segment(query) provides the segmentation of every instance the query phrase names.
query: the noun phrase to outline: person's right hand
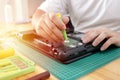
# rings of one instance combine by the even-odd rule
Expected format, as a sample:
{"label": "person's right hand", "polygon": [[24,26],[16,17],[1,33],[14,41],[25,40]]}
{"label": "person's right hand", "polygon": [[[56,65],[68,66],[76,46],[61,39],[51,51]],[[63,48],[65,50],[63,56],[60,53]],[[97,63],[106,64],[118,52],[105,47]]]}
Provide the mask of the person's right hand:
{"label": "person's right hand", "polygon": [[37,34],[54,43],[62,43],[64,40],[63,35],[61,31],[61,30],[66,29],[66,24],[68,23],[69,19],[68,17],[62,16],[62,20],[54,13],[44,13],[39,19],[39,20],[36,26],[35,27]]}

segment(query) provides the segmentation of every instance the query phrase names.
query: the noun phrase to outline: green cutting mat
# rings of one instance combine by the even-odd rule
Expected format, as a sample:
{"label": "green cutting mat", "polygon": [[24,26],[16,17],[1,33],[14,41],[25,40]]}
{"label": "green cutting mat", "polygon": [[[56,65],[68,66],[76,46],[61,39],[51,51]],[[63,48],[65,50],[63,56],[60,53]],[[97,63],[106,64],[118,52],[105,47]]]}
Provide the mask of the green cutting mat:
{"label": "green cutting mat", "polygon": [[62,64],[55,61],[47,57],[42,54],[41,54],[35,50],[34,50],[31,48],[17,41],[14,42],[16,43],[10,46],[13,46],[20,51],[22,51],[22,53],[31,59],[44,68],[48,70],[59,79],[62,80],[74,80],[91,72],[101,67],[102,66],[103,66],[109,62],[110,62],[115,59],[120,57],[120,48],[110,49],[112,50],[107,50],[102,52],[98,52],[95,54],[88,57],[86,57],[77,61],[74,62],[70,64]]}

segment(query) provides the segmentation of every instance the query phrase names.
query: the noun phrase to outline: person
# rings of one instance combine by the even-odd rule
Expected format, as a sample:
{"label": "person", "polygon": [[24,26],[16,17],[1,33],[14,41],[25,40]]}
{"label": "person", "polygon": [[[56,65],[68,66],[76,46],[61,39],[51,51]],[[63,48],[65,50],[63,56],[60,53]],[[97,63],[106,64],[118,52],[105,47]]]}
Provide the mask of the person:
{"label": "person", "polygon": [[[101,50],[102,51],[106,49],[111,45],[113,44],[119,47],[120,47],[120,15],[119,17],[120,9],[119,11],[120,5],[120,1],[116,0],[115,1],[111,0],[45,0],[36,11],[33,16],[32,21],[32,22],[35,27],[37,34],[44,37],[45,38],[57,43],[62,43],[64,40],[63,35],[61,31],[62,30],[66,29],[66,25],[69,21],[68,15],[69,16],[73,25],[75,29],[75,31],[80,31],[85,33],[85,34],[82,38],[83,42],[86,43],[93,41],[91,45],[96,46],[102,41],[106,38],[107,38],[107,41],[102,45]],[[61,13],[62,17],[62,20],[55,14],[60,13]]]}

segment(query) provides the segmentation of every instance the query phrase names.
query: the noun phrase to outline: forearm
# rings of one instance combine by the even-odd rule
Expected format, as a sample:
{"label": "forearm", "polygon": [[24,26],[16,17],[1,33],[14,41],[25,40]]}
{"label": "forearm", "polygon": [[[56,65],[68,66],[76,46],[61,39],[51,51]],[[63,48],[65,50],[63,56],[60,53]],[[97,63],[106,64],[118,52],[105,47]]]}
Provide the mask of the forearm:
{"label": "forearm", "polygon": [[40,18],[45,12],[45,11],[38,9],[37,9],[35,13],[33,15],[32,19],[32,23],[35,27],[36,26]]}

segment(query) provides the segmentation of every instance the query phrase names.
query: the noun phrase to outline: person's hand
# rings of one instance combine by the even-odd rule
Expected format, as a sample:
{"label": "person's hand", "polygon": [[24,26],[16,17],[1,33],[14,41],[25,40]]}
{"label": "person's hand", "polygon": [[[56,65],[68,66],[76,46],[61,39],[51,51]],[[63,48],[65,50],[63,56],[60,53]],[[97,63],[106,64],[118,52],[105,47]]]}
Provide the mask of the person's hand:
{"label": "person's hand", "polygon": [[63,35],[61,31],[61,30],[66,29],[66,24],[68,23],[69,19],[68,17],[62,16],[62,21],[56,14],[52,13],[46,13],[42,15],[39,20],[36,26],[35,27],[37,34],[54,43],[62,43],[64,40]]}
{"label": "person's hand", "polygon": [[95,28],[97,29],[90,30],[85,33],[85,37],[84,35],[82,39],[84,43],[87,43],[93,41],[92,44],[94,46],[96,46],[102,41],[106,38],[107,38],[107,41],[102,45],[101,50],[102,51],[106,49],[112,44],[116,45],[116,46],[120,47],[120,32],[116,32],[106,28]]}

